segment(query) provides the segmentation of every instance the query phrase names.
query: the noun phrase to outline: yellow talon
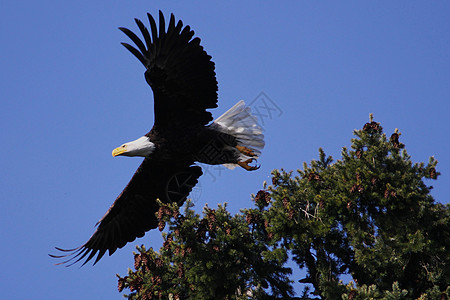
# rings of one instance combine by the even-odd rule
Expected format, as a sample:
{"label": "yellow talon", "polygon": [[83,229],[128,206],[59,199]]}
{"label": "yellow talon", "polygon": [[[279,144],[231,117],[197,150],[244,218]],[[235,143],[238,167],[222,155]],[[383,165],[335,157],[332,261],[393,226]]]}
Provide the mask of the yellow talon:
{"label": "yellow talon", "polygon": [[245,161],[238,161],[237,164],[243,168],[248,171],[251,171],[256,170],[260,168],[260,166],[251,166],[248,164],[257,159],[251,158]]}
{"label": "yellow talon", "polygon": [[243,154],[247,156],[252,157],[253,157],[257,155],[253,152],[254,151],[244,146],[237,145],[236,148],[239,151]]}

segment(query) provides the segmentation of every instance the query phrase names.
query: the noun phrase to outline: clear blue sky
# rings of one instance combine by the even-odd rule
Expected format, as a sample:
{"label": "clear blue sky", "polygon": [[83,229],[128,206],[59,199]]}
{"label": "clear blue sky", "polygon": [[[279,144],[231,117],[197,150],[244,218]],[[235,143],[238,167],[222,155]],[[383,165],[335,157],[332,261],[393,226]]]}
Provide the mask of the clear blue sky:
{"label": "clear blue sky", "polygon": [[[127,268],[133,265],[132,251],[137,243],[160,248],[159,232],[154,232],[107,257],[94,267],[55,267],[48,255],[53,246],[74,247],[83,244],[95,230],[93,226],[104,213],[132,176],[141,159],[111,156],[111,149],[146,133],[153,124],[153,96],[143,77],[143,66],[119,43],[128,40],[116,27],[123,26],[136,30],[133,18],[145,18],[146,11],[155,15],[160,8],[167,17],[172,12],[192,27],[215,62],[219,89],[219,108],[212,112],[217,117],[242,98],[250,103],[263,91],[281,111],[263,117],[267,145],[260,160],[262,167],[256,172],[213,170],[202,177],[196,196],[197,210],[207,203],[212,207],[227,201],[232,212],[251,205],[250,194],[258,191],[274,168],[296,170],[305,161],[317,158],[319,146],[335,158],[340,158],[341,147],[349,145],[353,129],[362,127],[371,112],[389,134],[399,127],[401,138],[414,162],[425,161],[433,154],[439,162],[437,169],[443,173],[431,191],[436,200],[448,204],[450,163],[449,105],[450,91],[450,1],[287,1],[282,3],[274,1],[92,1],[3,1],[0,11],[1,65],[0,77],[2,154],[0,158],[0,228],[1,232],[0,261],[0,287],[2,299],[120,299],[115,274],[125,275]],[[253,103],[260,106],[262,98]]]}

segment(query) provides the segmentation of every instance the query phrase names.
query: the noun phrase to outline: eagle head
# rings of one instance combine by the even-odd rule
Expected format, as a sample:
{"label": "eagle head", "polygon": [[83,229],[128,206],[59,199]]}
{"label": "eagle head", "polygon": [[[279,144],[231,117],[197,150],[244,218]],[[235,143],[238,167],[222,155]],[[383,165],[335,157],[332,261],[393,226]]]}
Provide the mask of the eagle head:
{"label": "eagle head", "polygon": [[136,156],[147,157],[153,152],[155,148],[155,144],[151,142],[147,136],[144,136],[140,138],[130,142],[124,144],[119,147],[115,148],[112,152],[112,156]]}

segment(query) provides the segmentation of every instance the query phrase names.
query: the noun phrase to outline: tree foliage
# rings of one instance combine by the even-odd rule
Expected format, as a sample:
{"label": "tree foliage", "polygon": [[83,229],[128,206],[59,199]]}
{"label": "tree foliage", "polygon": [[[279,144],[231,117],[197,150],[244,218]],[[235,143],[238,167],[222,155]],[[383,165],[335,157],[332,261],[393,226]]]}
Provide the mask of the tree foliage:
{"label": "tree foliage", "polygon": [[[130,269],[127,276],[119,278],[119,291],[129,289],[128,299],[369,299],[447,299],[450,294],[450,225],[449,206],[435,202],[425,181],[440,176],[435,169],[437,162],[432,156],[427,163],[413,163],[400,140],[400,133],[396,130],[388,139],[379,123],[372,120],[360,130],[355,130],[350,149],[342,149],[342,159],[334,161],[319,148],[319,158],[294,174],[281,169],[272,171],[272,184],[253,196],[254,207],[233,216],[226,209],[226,205],[213,209],[205,207],[201,216],[193,211],[191,202],[185,208],[184,214],[180,214],[176,205],[162,205],[158,214],[161,231],[168,223],[168,231],[164,234],[164,244],[159,251],[139,247],[135,259],[134,271]],[[287,267],[288,256],[307,274],[305,278],[290,278],[291,269]],[[304,290],[300,298],[294,298],[292,285],[294,279],[304,284]],[[341,280],[350,277],[352,281],[346,284]]]}

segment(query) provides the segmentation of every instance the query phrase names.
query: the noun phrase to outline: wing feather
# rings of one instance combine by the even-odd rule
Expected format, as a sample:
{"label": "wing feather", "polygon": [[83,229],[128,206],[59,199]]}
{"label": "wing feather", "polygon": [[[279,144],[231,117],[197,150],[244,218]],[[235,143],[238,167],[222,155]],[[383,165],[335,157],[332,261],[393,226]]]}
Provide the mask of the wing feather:
{"label": "wing feather", "polygon": [[[152,42],[149,31],[148,30],[144,25],[139,19],[135,19],[135,21],[139,28],[144,38],[147,48],[151,48],[150,47],[152,43]],[[146,52],[148,52],[147,50]]]}
{"label": "wing feather", "polygon": [[164,127],[183,127],[191,125],[205,125],[212,120],[212,114],[206,110],[217,107],[217,93],[218,87],[215,72],[215,66],[211,59],[200,44],[200,39],[194,36],[194,31],[188,26],[183,27],[183,23],[176,20],[172,13],[170,17],[167,29],[164,16],[160,10],[158,27],[152,15],[147,14],[150,26],[150,32],[142,22],[136,19],[136,23],[143,37],[144,42],[128,29],[120,28],[134,43],[137,48],[133,47],[126,43],[121,43],[146,67],[145,76],[146,80],[154,92],[155,106],[155,126]]}
{"label": "wing feather", "polygon": [[147,52],[146,47],[144,44],[137,35],[128,29],[123,27],[119,27],[119,31],[120,30],[126,34],[136,45],[139,49],[140,51],[143,55]]}
{"label": "wing feather", "polygon": [[162,38],[165,34],[165,21],[164,16],[162,12],[163,11],[159,11],[159,36]]}
{"label": "wing feather", "polygon": [[[147,14],[147,15],[151,29],[153,41],[152,48],[154,47],[154,46],[157,42],[158,37],[157,32],[157,28],[156,23],[152,15],[148,13]],[[154,49],[150,49],[150,48],[147,50],[152,50],[150,51],[154,52]]]}
{"label": "wing feather", "polygon": [[133,55],[141,61],[141,63],[145,64],[147,63],[146,59],[139,50],[138,50],[132,46],[126,43],[121,43],[124,47],[130,51]]}
{"label": "wing feather", "polygon": [[[156,199],[160,199],[163,203],[173,202],[174,200],[181,205],[198,181],[198,179],[202,174],[201,168],[197,166],[191,166],[189,164],[166,166],[150,158],[146,158],[136,172],[132,179],[107,212],[99,221],[97,229],[88,241],[80,247],[66,250],[56,247],[56,249],[64,253],[61,255],[49,255],[55,258],[67,259],[58,264],[65,264],[69,266],[84,260],[83,265],[95,257],[94,265],[104,256],[107,250],[110,256],[118,249],[135,240],[136,238],[144,236],[146,231],[157,227],[158,223],[156,214],[159,208],[159,206]],[[174,199],[168,198],[168,194],[169,183],[178,174],[188,174],[188,180],[184,183],[180,198]]]}

